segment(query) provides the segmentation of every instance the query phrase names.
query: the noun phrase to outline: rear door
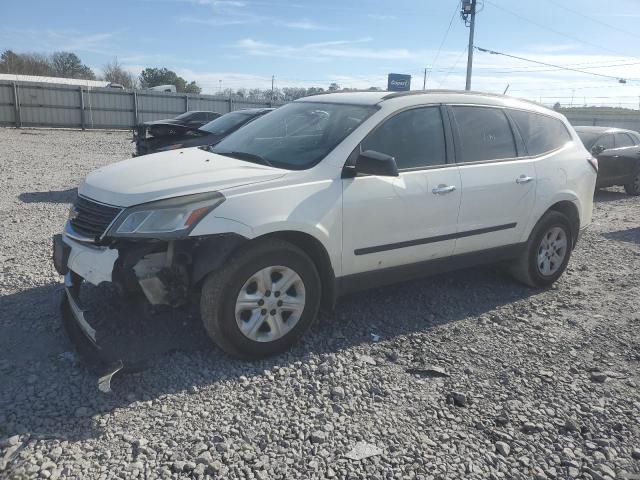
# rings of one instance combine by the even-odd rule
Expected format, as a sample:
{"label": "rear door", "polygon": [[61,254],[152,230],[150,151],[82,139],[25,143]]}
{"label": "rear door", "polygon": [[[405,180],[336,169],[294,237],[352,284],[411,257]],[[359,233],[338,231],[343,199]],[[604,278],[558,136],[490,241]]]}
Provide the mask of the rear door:
{"label": "rear door", "polygon": [[520,138],[512,128],[511,122],[502,108],[484,106],[452,105],[450,110],[455,132],[456,150],[456,160],[459,166],[463,191],[458,222],[458,230],[454,253],[460,254],[520,243],[534,205],[536,188],[536,174],[533,160],[518,158],[523,148]]}
{"label": "rear door", "polygon": [[615,148],[614,134],[604,134],[594,143],[594,147],[600,147],[605,150],[597,156],[598,162],[598,171],[597,186],[605,186],[611,184],[611,182],[615,181],[616,175],[615,158],[610,154]]}
{"label": "rear door", "polygon": [[370,175],[343,179],[343,274],[348,275],[372,271],[450,256],[453,251],[461,193],[459,169],[448,157],[452,146],[449,129],[445,131],[441,106],[426,106],[409,109],[395,114],[384,121],[368,135],[348,160],[352,162],[360,151],[372,150],[394,156],[399,169],[399,177],[386,177]]}

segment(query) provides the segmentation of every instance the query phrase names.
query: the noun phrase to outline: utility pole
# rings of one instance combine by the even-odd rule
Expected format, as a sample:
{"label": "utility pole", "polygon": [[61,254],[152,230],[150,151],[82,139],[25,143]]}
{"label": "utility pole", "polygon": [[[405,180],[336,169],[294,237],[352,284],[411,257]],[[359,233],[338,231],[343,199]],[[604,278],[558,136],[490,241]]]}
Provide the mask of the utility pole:
{"label": "utility pole", "polygon": [[476,13],[477,0],[462,0],[462,8],[461,15],[466,25],[470,27],[468,50],[468,55],[465,90],[471,90],[471,80],[473,60],[474,44],[475,19]]}
{"label": "utility pole", "polygon": [[274,96],[274,81],[275,77],[276,76],[272,75],[271,88],[271,102],[273,102]]}
{"label": "utility pole", "polygon": [[427,70],[426,66],[424,70],[423,85],[423,90],[426,90],[426,82],[427,74]]}

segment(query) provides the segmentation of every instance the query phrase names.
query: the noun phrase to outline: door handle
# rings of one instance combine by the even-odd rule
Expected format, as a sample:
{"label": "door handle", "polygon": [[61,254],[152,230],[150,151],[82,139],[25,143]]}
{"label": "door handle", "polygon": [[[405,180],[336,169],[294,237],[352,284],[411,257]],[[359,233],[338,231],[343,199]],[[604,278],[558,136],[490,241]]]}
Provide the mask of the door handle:
{"label": "door handle", "polygon": [[516,179],[516,183],[519,184],[525,184],[530,182],[534,180],[534,178],[529,176],[523,175],[522,175]]}
{"label": "door handle", "polygon": [[432,193],[437,195],[446,194],[452,192],[456,190],[456,187],[452,185],[446,186],[448,185],[441,184],[436,187],[432,189]]}

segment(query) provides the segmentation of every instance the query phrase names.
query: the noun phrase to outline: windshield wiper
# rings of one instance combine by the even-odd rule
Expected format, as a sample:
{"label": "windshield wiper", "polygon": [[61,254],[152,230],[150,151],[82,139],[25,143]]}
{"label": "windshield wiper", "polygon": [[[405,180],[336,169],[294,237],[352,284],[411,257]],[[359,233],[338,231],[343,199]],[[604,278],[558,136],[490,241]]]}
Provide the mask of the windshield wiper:
{"label": "windshield wiper", "polygon": [[229,152],[215,152],[217,153],[226,156],[230,157],[262,164],[272,167],[274,166],[265,158],[259,155],[247,152],[235,151]]}

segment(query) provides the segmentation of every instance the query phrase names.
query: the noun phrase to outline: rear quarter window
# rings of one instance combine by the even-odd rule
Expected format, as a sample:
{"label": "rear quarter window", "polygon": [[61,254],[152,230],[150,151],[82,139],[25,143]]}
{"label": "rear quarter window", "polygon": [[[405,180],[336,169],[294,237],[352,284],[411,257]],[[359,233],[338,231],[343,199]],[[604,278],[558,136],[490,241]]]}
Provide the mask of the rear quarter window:
{"label": "rear quarter window", "polygon": [[510,110],[509,114],[515,122],[527,149],[527,153],[531,156],[540,155],[560,148],[572,140],[571,136],[563,122],[555,118],[544,115],[531,112],[515,110]]}

